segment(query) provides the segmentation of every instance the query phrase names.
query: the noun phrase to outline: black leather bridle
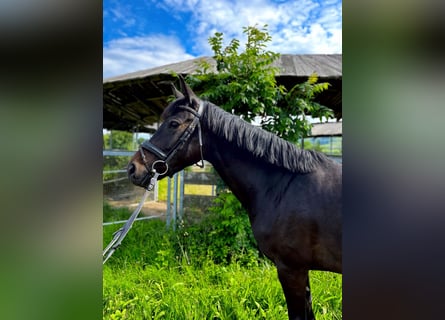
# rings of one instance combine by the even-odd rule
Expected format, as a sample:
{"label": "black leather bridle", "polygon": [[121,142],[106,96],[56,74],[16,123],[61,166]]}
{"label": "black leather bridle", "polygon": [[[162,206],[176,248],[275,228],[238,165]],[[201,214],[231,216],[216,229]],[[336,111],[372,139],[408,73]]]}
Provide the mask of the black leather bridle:
{"label": "black leather bridle", "polygon": [[[166,153],[156,146],[150,142],[151,139],[143,142],[140,146],[139,150],[141,154],[144,164],[149,172],[155,173],[159,171],[154,167],[158,164],[165,166],[164,172],[160,173],[161,175],[166,173],[168,170],[168,163],[175,155],[185,144],[190,138],[196,127],[198,127],[198,132],[200,152],[201,157],[200,164],[196,163],[200,168],[204,167],[204,162],[202,148],[202,135],[200,121],[204,108],[201,102],[197,111],[190,107],[186,106],[179,106],[178,108],[185,110],[193,114],[194,118],[190,124],[187,128],[182,134],[171,149]],[[152,153],[161,160],[154,161],[150,169],[149,169],[144,152],[144,150]]]}

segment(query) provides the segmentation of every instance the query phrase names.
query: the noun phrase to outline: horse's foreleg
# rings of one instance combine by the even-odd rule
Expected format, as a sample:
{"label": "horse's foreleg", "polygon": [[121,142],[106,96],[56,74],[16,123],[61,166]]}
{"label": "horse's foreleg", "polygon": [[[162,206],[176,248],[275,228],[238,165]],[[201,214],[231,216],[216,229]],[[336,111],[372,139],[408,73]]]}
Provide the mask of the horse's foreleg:
{"label": "horse's foreleg", "polygon": [[312,309],[312,298],[311,294],[310,285],[309,275],[307,273],[307,278],[305,290],[306,295],[305,296],[305,301],[307,313],[308,314],[307,319],[313,319],[315,320],[315,316]]}
{"label": "horse's foreleg", "polygon": [[289,320],[316,320],[312,309],[311,300],[311,295],[309,283],[308,270],[294,270],[284,267],[278,267],[278,274],[284,293],[286,300],[288,311]]}

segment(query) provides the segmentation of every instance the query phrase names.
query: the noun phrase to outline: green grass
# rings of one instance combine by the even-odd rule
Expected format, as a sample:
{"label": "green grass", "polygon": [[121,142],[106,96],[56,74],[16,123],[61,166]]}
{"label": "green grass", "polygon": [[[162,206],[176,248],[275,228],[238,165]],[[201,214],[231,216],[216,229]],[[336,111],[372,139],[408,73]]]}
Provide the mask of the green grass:
{"label": "green grass", "polygon": [[[165,268],[154,265],[142,265],[134,261],[118,267],[105,266],[104,270],[103,291],[103,319],[251,319],[287,319],[287,312],[284,297],[277,278],[275,267],[267,263],[254,268],[244,268],[237,264],[231,264],[227,266],[214,265],[210,262],[199,269],[188,265],[179,265],[175,268]],[[317,272],[311,272],[314,310],[318,319],[341,319],[341,298],[338,294],[341,289],[341,277],[327,273]]]}
{"label": "green grass", "polygon": [[247,270],[235,264],[224,266],[213,265],[211,262],[199,269],[186,265],[179,266],[175,268],[160,268],[156,266],[148,266],[142,267],[136,264],[129,268],[119,269],[104,268],[104,319],[235,319],[285,319],[284,298],[276,279],[275,269],[266,265],[255,270]]}
{"label": "green grass", "polygon": [[[246,265],[234,260],[226,264],[216,264],[206,257],[189,257],[179,242],[181,238],[165,228],[165,223],[159,220],[136,222],[121,246],[105,265],[103,271],[103,319],[235,319],[287,319],[287,311],[284,297],[277,277],[276,268],[266,259],[262,258]],[[313,306],[317,319],[341,319],[342,291],[342,276],[326,272],[310,272]],[[128,212],[122,209],[117,210],[104,206],[104,220],[128,218]],[[104,247],[108,242],[119,226],[105,226],[104,231]],[[181,253],[173,248],[181,248]]]}

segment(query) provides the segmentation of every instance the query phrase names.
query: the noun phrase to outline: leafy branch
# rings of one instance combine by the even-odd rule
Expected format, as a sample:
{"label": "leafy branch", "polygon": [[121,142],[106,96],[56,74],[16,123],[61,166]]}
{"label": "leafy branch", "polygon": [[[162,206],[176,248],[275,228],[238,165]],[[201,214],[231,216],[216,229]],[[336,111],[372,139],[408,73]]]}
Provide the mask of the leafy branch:
{"label": "leafy branch", "polygon": [[334,117],[332,110],[314,101],[317,95],[329,88],[329,83],[318,83],[318,76],[314,74],[310,75],[307,81],[296,85],[288,91],[284,86],[277,84],[276,77],[280,70],[272,64],[279,58],[280,54],[267,50],[267,45],[273,40],[267,30],[267,24],[260,28],[256,26],[243,27],[243,33],[248,37],[243,49],[240,53],[240,41],[233,38],[226,47],[223,46],[224,36],[222,32],[216,32],[208,41],[213,51],[217,72],[213,72],[212,67],[207,61],[200,61],[197,75],[189,76],[187,80],[193,88],[201,92],[201,96],[220,106],[227,111],[240,115],[243,119],[249,122],[257,121],[265,129],[280,136],[289,141],[296,142],[299,138],[309,135],[312,125],[305,116],[309,115],[314,118],[327,119]]}

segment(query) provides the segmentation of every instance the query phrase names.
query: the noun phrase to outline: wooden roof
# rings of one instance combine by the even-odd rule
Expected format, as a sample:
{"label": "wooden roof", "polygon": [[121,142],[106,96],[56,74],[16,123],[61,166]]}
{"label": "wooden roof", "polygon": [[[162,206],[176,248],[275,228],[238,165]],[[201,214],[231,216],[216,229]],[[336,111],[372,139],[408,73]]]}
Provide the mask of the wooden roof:
{"label": "wooden roof", "polygon": [[[206,60],[216,70],[216,63],[212,57],[202,57],[181,62],[162,66],[105,79],[103,83],[103,125],[104,129],[129,131],[154,132],[153,124],[158,122],[163,109],[167,106],[167,99],[172,93],[170,83],[176,79],[171,75],[174,73],[185,75],[194,73],[197,69],[197,61]],[[298,83],[304,82],[311,73],[317,73],[320,81],[331,83],[331,87],[319,96],[318,101],[334,110],[337,118],[341,118],[342,55],[281,55],[274,64],[279,67],[280,72],[277,76],[277,82],[289,89]]]}
{"label": "wooden roof", "polygon": [[311,132],[311,137],[332,136],[342,136],[342,122],[329,122],[327,123],[314,123]]}

